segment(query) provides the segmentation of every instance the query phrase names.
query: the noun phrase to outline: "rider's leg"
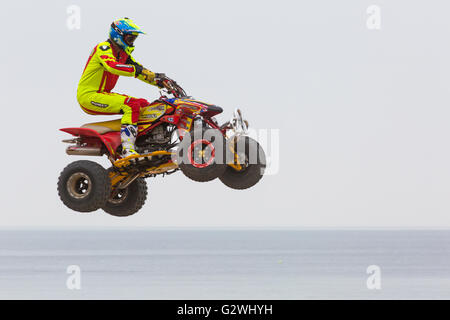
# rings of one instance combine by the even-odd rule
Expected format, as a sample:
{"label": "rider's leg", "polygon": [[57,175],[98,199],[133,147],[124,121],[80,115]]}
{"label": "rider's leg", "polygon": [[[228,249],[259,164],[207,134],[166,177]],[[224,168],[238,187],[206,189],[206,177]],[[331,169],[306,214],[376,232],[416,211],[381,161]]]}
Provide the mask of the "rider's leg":
{"label": "rider's leg", "polygon": [[139,154],[135,150],[135,143],[138,131],[137,123],[139,118],[140,108],[149,105],[148,101],[144,99],[139,99],[128,97],[125,101],[121,109],[124,114],[121,121],[122,126],[121,129],[121,139],[123,151],[122,154],[123,157],[127,157],[131,155],[135,155]]}
{"label": "rider's leg", "polygon": [[108,115],[115,114],[123,114],[121,122],[122,126],[121,131],[121,139],[124,157],[137,153],[134,149],[134,145],[138,131],[137,124],[140,108],[150,104],[144,99],[138,99],[115,93],[105,93],[93,93],[80,97],[79,102],[84,111],[90,114]]}
{"label": "rider's leg", "polygon": [[83,95],[79,97],[78,101],[82,109],[87,113],[97,115],[108,115],[119,114],[123,113],[121,109],[124,104],[124,102],[128,97],[128,96],[112,93],[98,93],[94,92]]}

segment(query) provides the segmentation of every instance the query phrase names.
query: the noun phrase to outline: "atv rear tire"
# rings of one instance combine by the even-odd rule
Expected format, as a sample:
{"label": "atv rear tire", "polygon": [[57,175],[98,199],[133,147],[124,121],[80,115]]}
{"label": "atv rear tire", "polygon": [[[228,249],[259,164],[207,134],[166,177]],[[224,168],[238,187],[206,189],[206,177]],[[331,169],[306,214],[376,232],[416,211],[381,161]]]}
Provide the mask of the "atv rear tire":
{"label": "atv rear tire", "polygon": [[57,187],[59,196],[63,203],[70,209],[80,212],[91,212],[100,208],[106,203],[111,191],[111,186],[109,177],[106,170],[99,164],[91,161],[83,160],[72,162],[64,168],[59,177]]}
{"label": "atv rear tire", "polygon": [[201,136],[197,137],[194,130],[185,136],[179,146],[177,153],[177,163],[184,175],[193,180],[199,182],[205,182],[213,180],[222,175],[225,171],[227,167],[226,162],[226,142],[224,136],[219,130],[210,128],[201,128]]}
{"label": "atv rear tire", "polygon": [[147,196],[147,186],[146,182],[144,178],[138,178],[126,188],[121,190],[113,197],[109,197],[106,203],[102,208],[105,212],[113,216],[119,217],[123,217],[132,215],[138,212],[142,207],[145,203]]}
{"label": "atv rear tire", "polygon": [[[223,176],[218,177],[225,185],[231,188],[240,190],[249,188],[255,185],[263,176],[266,165],[265,153],[261,146],[253,139],[246,136],[241,136],[235,143],[233,149],[238,151],[238,158],[242,159],[242,169],[238,170],[228,165]],[[242,144],[241,148],[236,148],[236,144]]]}

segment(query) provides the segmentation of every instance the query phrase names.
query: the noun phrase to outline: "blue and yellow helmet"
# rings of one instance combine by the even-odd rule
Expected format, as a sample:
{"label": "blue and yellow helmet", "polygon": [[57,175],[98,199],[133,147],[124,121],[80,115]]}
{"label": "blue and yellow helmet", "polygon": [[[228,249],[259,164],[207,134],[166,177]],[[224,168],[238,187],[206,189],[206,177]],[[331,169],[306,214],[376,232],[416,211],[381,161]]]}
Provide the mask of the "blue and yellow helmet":
{"label": "blue and yellow helmet", "polygon": [[[132,53],[134,49],[134,41],[136,37],[140,34],[145,34],[131,19],[127,18],[123,18],[115,21],[111,24],[109,35],[110,39],[114,42],[128,54]],[[135,36],[131,38],[129,35]],[[125,38],[129,38],[128,40]]]}

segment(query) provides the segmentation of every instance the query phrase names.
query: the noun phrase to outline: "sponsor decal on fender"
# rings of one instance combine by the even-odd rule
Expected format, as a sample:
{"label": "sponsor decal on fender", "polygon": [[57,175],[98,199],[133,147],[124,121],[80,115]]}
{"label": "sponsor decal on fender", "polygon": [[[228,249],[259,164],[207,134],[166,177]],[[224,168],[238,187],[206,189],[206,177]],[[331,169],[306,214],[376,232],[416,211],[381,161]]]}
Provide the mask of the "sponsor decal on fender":
{"label": "sponsor decal on fender", "polygon": [[152,109],[160,111],[164,111],[165,110],[165,106],[163,105],[159,105],[151,107]]}
{"label": "sponsor decal on fender", "polygon": [[145,119],[153,118],[157,118],[159,116],[155,114],[147,114],[145,115],[141,115],[140,118]]}

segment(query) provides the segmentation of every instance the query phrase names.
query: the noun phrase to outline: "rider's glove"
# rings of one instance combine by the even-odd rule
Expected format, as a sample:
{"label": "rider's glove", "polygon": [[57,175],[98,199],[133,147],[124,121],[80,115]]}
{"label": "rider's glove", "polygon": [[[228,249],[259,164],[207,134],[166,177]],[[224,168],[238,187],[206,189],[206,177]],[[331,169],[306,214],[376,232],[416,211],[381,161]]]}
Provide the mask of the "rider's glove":
{"label": "rider's glove", "polygon": [[154,73],[147,69],[143,68],[140,75],[143,79],[145,81],[151,83],[155,80],[155,73]]}

